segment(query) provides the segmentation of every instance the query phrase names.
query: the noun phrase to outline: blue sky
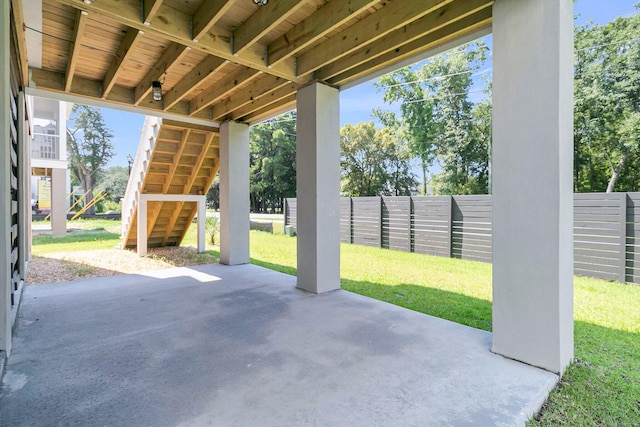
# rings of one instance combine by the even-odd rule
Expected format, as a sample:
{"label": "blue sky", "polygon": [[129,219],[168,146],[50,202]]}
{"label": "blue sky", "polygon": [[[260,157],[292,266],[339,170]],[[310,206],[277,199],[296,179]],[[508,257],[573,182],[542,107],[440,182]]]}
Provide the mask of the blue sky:
{"label": "blue sky", "polygon": [[[112,141],[116,149],[116,155],[112,159],[108,166],[127,166],[127,154],[135,155],[140,136],[140,132],[144,119],[144,115],[125,112],[109,109],[103,109],[103,115],[106,123],[114,132],[114,137]],[[382,96],[373,85],[371,81],[344,91],[340,95],[341,125],[371,120],[371,113],[373,108],[389,108],[382,100]],[[639,0],[578,0],[574,6],[574,11],[577,16],[576,23],[580,25],[592,21],[602,25],[620,16],[628,16],[635,12],[634,6]]]}

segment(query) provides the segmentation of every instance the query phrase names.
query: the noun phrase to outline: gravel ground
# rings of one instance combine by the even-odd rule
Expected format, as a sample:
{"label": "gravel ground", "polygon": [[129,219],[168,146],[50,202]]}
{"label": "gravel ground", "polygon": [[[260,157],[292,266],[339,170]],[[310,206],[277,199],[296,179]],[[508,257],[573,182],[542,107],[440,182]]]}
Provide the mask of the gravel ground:
{"label": "gravel ground", "polygon": [[164,247],[162,248],[150,248],[148,256],[138,257],[134,251],[114,249],[77,252],[70,252],[54,253],[33,257],[29,265],[27,280],[27,285],[59,282],[96,277],[112,276],[144,271],[213,263],[219,262],[217,258],[208,254],[201,254],[193,247]]}

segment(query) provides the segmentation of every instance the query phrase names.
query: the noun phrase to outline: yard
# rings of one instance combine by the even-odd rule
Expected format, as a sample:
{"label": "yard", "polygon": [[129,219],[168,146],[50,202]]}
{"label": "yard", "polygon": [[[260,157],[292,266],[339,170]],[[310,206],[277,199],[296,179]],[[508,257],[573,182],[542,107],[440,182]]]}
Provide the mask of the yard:
{"label": "yard", "polygon": [[[600,280],[575,277],[575,362],[570,365],[560,384],[552,393],[539,416],[530,425],[632,426],[640,424],[640,286],[619,284]],[[491,264],[481,263],[343,244],[341,248],[341,269],[343,289],[395,304],[420,312],[485,330],[491,330]],[[120,222],[74,223],[77,230],[62,238],[34,236],[33,254],[43,259],[62,258],[71,265],[86,266],[84,277],[89,276],[93,264],[86,256],[79,262],[76,253],[96,250],[112,252],[114,257],[140,262],[131,251],[116,251]],[[296,238],[255,231],[251,231],[251,263],[295,275],[296,255]],[[162,249],[162,255],[152,254],[147,258],[167,266],[209,262],[218,258],[217,247],[208,251],[210,258],[195,254],[193,249],[184,250],[179,256],[176,249]],[[185,245],[195,245],[195,227],[191,227]],[[112,265],[123,265],[119,260]],[[112,274],[118,274],[114,266]]]}

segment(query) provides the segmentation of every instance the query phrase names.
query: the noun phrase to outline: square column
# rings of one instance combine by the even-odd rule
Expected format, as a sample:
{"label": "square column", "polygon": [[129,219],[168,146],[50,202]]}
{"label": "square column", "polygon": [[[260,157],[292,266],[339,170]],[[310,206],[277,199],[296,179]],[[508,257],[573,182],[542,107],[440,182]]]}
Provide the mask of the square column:
{"label": "square column", "polygon": [[573,199],[572,184],[573,148],[573,0],[496,0],[493,7],[493,171],[493,352],[561,374],[573,356]]}
{"label": "square column", "polygon": [[319,293],[340,289],[340,158],[339,91],[326,85],[315,83],[298,90],[297,95],[297,216],[297,287],[310,292]]}
{"label": "square column", "polygon": [[11,351],[11,310],[12,306],[11,301],[11,204],[10,167],[11,162],[10,151],[10,125],[11,109],[10,104],[11,92],[9,84],[10,80],[10,2],[6,1],[0,5],[0,59],[0,106],[0,228],[3,232],[0,236],[0,351],[5,351],[7,356]]}
{"label": "square column", "polygon": [[246,264],[250,262],[249,243],[249,180],[250,172],[249,149],[249,125],[233,122],[224,122],[220,127],[220,263],[228,265]]}
{"label": "square column", "polygon": [[61,236],[66,235],[66,227],[67,193],[66,178],[67,176],[66,169],[57,168],[53,168],[51,178],[51,221],[52,235],[57,236]]}

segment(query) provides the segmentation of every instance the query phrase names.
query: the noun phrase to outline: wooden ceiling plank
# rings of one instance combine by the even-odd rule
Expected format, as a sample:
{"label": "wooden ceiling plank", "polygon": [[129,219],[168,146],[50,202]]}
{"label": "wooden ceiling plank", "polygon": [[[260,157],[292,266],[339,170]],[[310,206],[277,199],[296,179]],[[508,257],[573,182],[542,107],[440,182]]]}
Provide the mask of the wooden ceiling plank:
{"label": "wooden ceiling plank", "polygon": [[295,26],[285,34],[271,43],[268,47],[268,61],[270,65],[277,64],[283,59],[295,54],[325,36],[330,32],[339,27],[355,16],[358,16],[369,8],[380,2],[380,0],[347,0],[345,1],[331,1],[327,3],[313,14]]}
{"label": "wooden ceiling plank", "polygon": [[[463,19],[487,8],[490,16],[492,1],[485,0],[467,0],[463,2],[457,2],[446,5],[436,14],[428,14],[406,26],[392,32],[372,43],[360,48],[351,54],[316,71],[315,78],[319,80],[327,80],[348,70],[365,63],[370,63],[378,57],[399,47],[457,22],[462,21],[462,26],[449,27],[453,33],[463,29],[465,25],[470,25],[475,22]],[[476,19],[485,19],[484,15]]]}
{"label": "wooden ceiling plank", "polygon": [[232,46],[234,54],[241,54],[249,45],[253,44],[270,31],[278,26],[292,14],[296,12],[306,4],[307,0],[280,0],[261,7],[236,29],[233,33],[233,39]]}
{"label": "wooden ceiling plank", "polygon": [[347,55],[360,47],[365,40],[370,44],[391,32],[441,8],[454,0],[422,0],[418,1],[395,1],[388,3],[381,9],[357,22],[344,31],[333,36],[315,48],[298,56],[298,74],[302,76],[307,75],[318,69]]}
{"label": "wooden ceiling plank", "polygon": [[24,14],[21,0],[11,0],[11,13],[12,11],[16,32],[16,37],[19,57],[21,76],[21,85],[27,85],[29,80],[28,75],[28,67],[27,52],[25,31]]}
{"label": "wooden ceiling plank", "polygon": [[213,56],[208,56],[195,67],[185,76],[170,90],[163,96],[164,106],[165,110],[172,107],[189,93],[200,86],[202,82],[221,69],[229,61]]}
{"label": "wooden ceiling plank", "polygon": [[245,87],[234,93],[225,100],[217,103],[213,107],[213,120],[221,119],[228,115],[237,109],[257,100],[271,92],[291,83],[276,76],[265,75],[253,84]]}
{"label": "wooden ceiling plank", "polygon": [[262,74],[263,73],[250,68],[246,68],[233,74],[231,78],[225,80],[222,84],[216,85],[210,90],[204,92],[190,101],[190,115],[194,115],[215,102],[218,101],[226,96],[231,92],[240,88],[246,85]]}
{"label": "wooden ceiling plank", "polygon": [[295,72],[295,61],[292,57],[272,66],[267,66],[265,56],[266,46],[256,43],[250,46],[241,54],[234,55],[231,50],[231,33],[219,27],[210,28],[207,36],[194,42],[191,36],[191,16],[167,5],[162,4],[152,26],[145,26],[140,17],[138,0],[122,0],[117,2],[105,1],[99,1],[89,4],[82,3],[77,0],[55,0],[60,3],[104,16],[129,27],[135,28],[179,44],[253,68],[277,76],[301,83],[307,82],[310,78],[298,77]]}
{"label": "wooden ceiling plank", "polygon": [[193,35],[192,40],[196,42],[202,38],[212,26],[214,26],[217,22],[234,4],[234,0],[205,0],[201,5],[193,16]]}
{"label": "wooden ceiling plank", "polygon": [[130,27],[125,34],[111,65],[107,71],[103,80],[103,90],[102,99],[106,99],[108,95],[115,83],[119,74],[123,71],[123,64],[131,57],[136,44],[140,41],[144,32]]}
{"label": "wooden ceiling plank", "polygon": [[151,92],[151,85],[153,81],[160,80],[164,74],[188,52],[188,48],[178,43],[171,43],[158,61],[144,77],[135,89],[135,93],[134,97],[135,101],[135,105],[139,105],[142,100]]}
{"label": "wooden ceiling plank", "polygon": [[73,42],[70,48],[69,58],[67,63],[67,67],[65,77],[65,83],[64,92],[70,92],[73,78],[78,60],[78,55],[81,45],[81,40],[88,18],[88,12],[78,10],[76,14],[76,19],[74,29]]}
{"label": "wooden ceiling plank", "polygon": [[143,4],[143,25],[151,25],[154,18],[158,12],[164,0],[142,0]]}
{"label": "wooden ceiling plank", "polygon": [[487,8],[476,13],[439,30],[428,34],[381,56],[377,58],[376,64],[365,63],[360,65],[330,79],[329,82],[336,85],[343,85],[377,71],[382,70],[402,61],[409,59],[428,51],[438,48],[438,47],[490,27],[492,23],[491,13],[491,9]]}

